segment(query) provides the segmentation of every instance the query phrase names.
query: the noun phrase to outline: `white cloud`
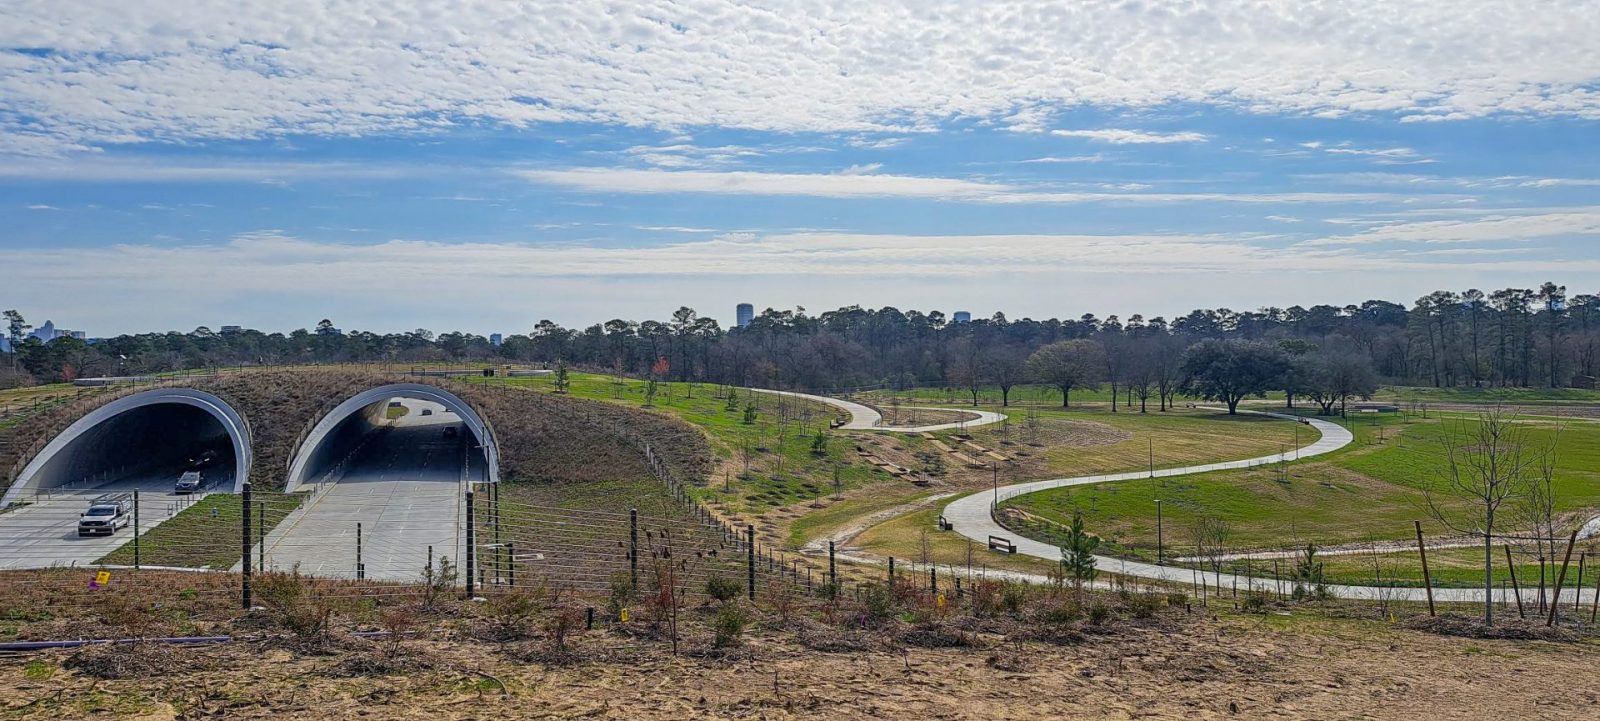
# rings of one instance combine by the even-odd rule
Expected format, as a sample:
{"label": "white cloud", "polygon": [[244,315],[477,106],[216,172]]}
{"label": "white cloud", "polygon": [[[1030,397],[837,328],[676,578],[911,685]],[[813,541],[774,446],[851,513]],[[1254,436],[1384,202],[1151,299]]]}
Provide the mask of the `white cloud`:
{"label": "white cloud", "polygon": [[724,0],[684,0],[643,5],[591,2],[527,4],[454,0],[241,3],[206,0],[179,3],[17,0],[0,12],[0,48],[42,48],[44,52],[0,52],[0,152],[37,155],[133,142],[265,137],[288,133],[344,135],[416,131],[487,122],[521,127],[544,122],[581,121],[677,129],[713,126],[779,131],[894,132],[925,130],[955,118],[1033,122],[1044,107],[1146,108],[1171,103],[1215,103],[1249,112],[1337,116],[1392,112],[1417,121],[1475,117],[1498,113],[1600,118],[1595,55],[1600,18],[1589,3],[1482,0],[1467,10],[1449,0],[1320,2],[1203,0],[1178,6],[1113,0],[977,2],[775,0],[757,5]]}
{"label": "white cloud", "polygon": [[1316,239],[1304,242],[1303,246],[1351,246],[1387,243],[1453,244],[1460,243],[1514,243],[1542,238],[1585,237],[1600,243],[1600,206],[1522,214],[1492,214],[1461,220],[1435,220],[1389,223],[1376,226],[1356,234]]}
{"label": "white cloud", "polygon": [[1058,129],[1050,131],[1052,135],[1067,137],[1075,137],[1113,144],[1164,144],[1205,142],[1209,137],[1197,132],[1187,131],[1171,133],[1158,133],[1124,129],[1107,128],[1105,129]]}
{"label": "white cloud", "polygon": [[173,160],[120,156],[93,153],[63,158],[23,158],[0,162],[0,181],[9,179],[78,182],[281,182],[305,179],[395,179],[442,172],[440,168],[374,163],[245,161],[195,159]]}
{"label": "white cloud", "polygon": [[44,211],[52,211],[59,210],[59,208],[55,206],[44,204],[31,204],[27,206],[27,210]]}
{"label": "white cloud", "polygon": [[1062,156],[1048,156],[1018,161],[1016,162],[1027,164],[1051,164],[1074,163],[1097,163],[1106,161],[1109,157],[1099,153],[1090,155]]}
{"label": "white cloud", "polygon": [[[774,173],[747,171],[674,171],[595,167],[555,169],[519,169],[510,172],[529,181],[598,193],[700,193],[765,196],[806,196],[836,198],[911,198],[1007,204],[1055,203],[1182,203],[1205,202],[1249,203],[1361,203],[1403,200],[1401,196],[1379,193],[1219,193],[1067,192],[1026,188],[1008,184],[951,178],[862,173],[858,166],[837,174]],[[1126,184],[1101,187],[1132,191],[1149,187],[1142,184]],[[1430,195],[1431,200],[1449,200],[1460,196]]]}

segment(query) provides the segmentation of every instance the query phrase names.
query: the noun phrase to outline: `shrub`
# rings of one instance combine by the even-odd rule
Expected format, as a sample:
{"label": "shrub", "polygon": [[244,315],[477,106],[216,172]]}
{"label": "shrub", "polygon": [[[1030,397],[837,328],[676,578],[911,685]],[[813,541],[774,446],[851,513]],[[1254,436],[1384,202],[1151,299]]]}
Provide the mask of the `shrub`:
{"label": "shrub", "polygon": [[634,602],[637,598],[637,589],[628,573],[619,573],[612,576],[610,587],[610,592],[607,603],[607,610],[611,617],[620,618],[622,610]]}
{"label": "shrub", "polygon": [[1002,586],[1000,582],[984,578],[976,580],[972,585],[970,594],[972,614],[979,617],[992,617],[1001,609]]}
{"label": "shrub", "polygon": [[713,644],[717,648],[725,648],[742,644],[742,637],[749,623],[749,616],[743,605],[736,602],[725,604],[719,609],[713,622],[714,634]]}
{"label": "shrub", "polygon": [[269,613],[271,619],[276,625],[290,633],[304,646],[320,646],[331,640],[331,620],[334,610],[334,600],[316,588],[314,582],[300,574],[297,567],[288,573],[270,572],[256,577],[256,598]]}
{"label": "shrub", "polygon": [[1103,624],[1112,618],[1112,609],[1101,601],[1096,601],[1088,608],[1088,619],[1090,623],[1097,626]]}
{"label": "shrub", "polygon": [[705,593],[719,602],[726,603],[731,600],[737,598],[744,589],[738,581],[727,578],[719,574],[713,573],[707,580],[705,587]]}
{"label": "shrub", "polygon": [[1073,623],[1082,617],[1081,609],[1075,599],[1069,599],[1056,603],[1047,607],[1040,616],[1040,621],[1049,625],[1063,625]]}
{"label": "shrub", "polygon": [[890,589],[875,583],[870,583],[861,587],[860,594],[865,619],[872,624],[880,623],[894,616],[897,607],[895,595]]}
{"label": "shrub", "polygon": [[1005,583],[1001,599],[1002,605],[1006,612],[1013,615],[1020,613],[1026,603],[1027,591],[1025,584],[1013,583]]}
{"label": "shrub", "polygon": [[437,606],[440,598],[449,596],[454,590],[458,577],[458,572],[447,556],[440,556],[436,562],[426,564],[423,570],[421,578],[423,587],[423,607],[428,610],[434,610]]}
{"label": "shrub", "polygon": [[1173,591],[1167,594],[1166,600],[1168,605],[1175,608],[1180,607],[1187,607],[1189,601],[1189,597],[1186,593]]}
{"label": "shrub", "polygon": [[1154,592],[1144,592],[1142,593],[1129,593],[1124,601],[1124,605],[1132,616],[1139,619],[1148,619],[1155,616],[1163,600],[1162,596]]}
{"label": "shrub", "polygon": [[1243,610],[1249,613],[1265,613],[1270,603],[1270,594],[1260,591],[1248,591],[1245,596],[1242,606]]}
{"label": "shrub", "polygon": [[484,607],[485,625],[480,634],[484,639],[499,642],[507,642],[521,640],[530,636],[536,620],[544,609],[544,594],[539,590],[510,589],[490,595]]}

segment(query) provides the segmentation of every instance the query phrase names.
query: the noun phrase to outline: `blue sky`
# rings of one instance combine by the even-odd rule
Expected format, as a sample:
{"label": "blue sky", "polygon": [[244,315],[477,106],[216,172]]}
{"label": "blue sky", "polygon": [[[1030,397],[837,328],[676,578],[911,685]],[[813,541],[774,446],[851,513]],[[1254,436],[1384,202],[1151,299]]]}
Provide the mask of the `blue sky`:
{"label": "blue sky", "polygon": [[849,304],[1025,316],[1168,315],[1196,308],[1411,300],[1433,289],[1565,283],[1574,294],[1600,290],[1600,13],[1582,3],[1131,3],[799,2],[523,3],[426,0],[400,8],[359,0],[250,6],[203,2],[177,9],[94,1],[64,5],[23,0],[0,10],[0,305],[95,334],[236,324],[286,331],[329,316],[345,329],[526,332],[541,317],[576,326],[616,317],[663,317],[683,303],[730,322],[735,302],[825,310]]}

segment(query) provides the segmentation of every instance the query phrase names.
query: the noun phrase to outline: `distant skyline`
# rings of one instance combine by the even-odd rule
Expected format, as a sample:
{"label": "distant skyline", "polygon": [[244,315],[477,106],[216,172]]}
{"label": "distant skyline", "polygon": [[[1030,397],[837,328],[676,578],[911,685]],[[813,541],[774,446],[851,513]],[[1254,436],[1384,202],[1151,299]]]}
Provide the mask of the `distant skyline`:
{"label": "distant skyline", "polygon": [[1346,3],[895,2],[738,4],[701,0],[610,6],[600,3],[322,2],[150,4],[21,0],[0,8],[0,304],[98,336],[232,324],[285,332],[329,318],[346,330],[526,333],[543,317],[573,328],[615,318],[664,318],[683,304],[732,327],[735,303],[821,312],[852,304],[1012,317],[1173,316],[1193,309],[1412,301],[1431,290],[1566,284],[1572,294],[1600,292],[1600,16],[1586,2]]}

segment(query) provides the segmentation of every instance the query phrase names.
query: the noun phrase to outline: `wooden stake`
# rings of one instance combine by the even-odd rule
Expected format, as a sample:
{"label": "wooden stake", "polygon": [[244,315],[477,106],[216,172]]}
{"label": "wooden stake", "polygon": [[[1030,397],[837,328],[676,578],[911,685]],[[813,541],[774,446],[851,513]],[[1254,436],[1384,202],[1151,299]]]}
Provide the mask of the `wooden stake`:
{"label": "wooden stake", "polygon": [[1414,521],[1425,586],[1430,618],[1436,615],[1434,599],[1431,584],[1431,578],[1428,564],[1422,528],[1420,520]]}
{"label": "wooden stake", "polygon": [[1557,577],[1553,590],[1550,607],[1550,611],[1546,626],[1553,627],[1556,619],[1559,607],[1559,598],[1578,533],[1578,529],[1574,529],[1569,539],[1560,572]]}
{"label": "wooden stake", "polygon": [[1510,546],[1503,546],[1506,556],[1512,584],[1513,594],[1515,598],[1519,614],[1519,618],[1526,619],[1520,594],[1520,587],[1518,583]]}

